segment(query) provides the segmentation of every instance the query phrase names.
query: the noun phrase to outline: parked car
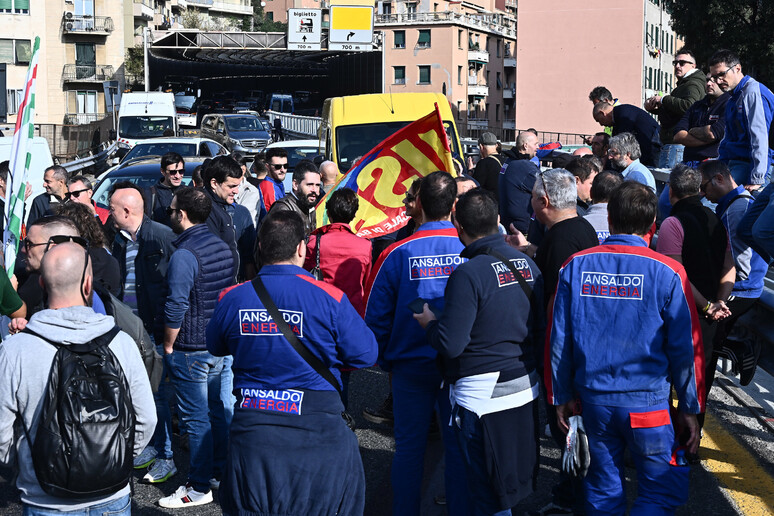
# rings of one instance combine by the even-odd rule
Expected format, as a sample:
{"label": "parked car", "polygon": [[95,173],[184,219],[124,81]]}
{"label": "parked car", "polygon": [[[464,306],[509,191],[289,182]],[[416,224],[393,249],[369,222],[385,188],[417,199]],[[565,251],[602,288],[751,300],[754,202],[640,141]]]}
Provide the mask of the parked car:
{"label": "parked car", "polygon": [[[136,184],[142,188],[148,188],[156,184],[161,177],[159,162],[157,157],[139,158],[125,165],[109,171],[102,175],[94,191],[92,198],[98,205],[104,208],[109,208],[109,202],[108,198],[113,185],[121,181],[129,181]],[[183,182],[186,186],[191,183],[193,170],[205,161],[200,157],[186,157]]]}
{"label": "parked car", "polygon": [[262,151],[271,141],[271,134],[257,116],[245,114],[216,114],[206,115],[202,121],[200,132],[201,137],[210,138],[220,143],[231,152],[238,151],[253,156]]}
{"label": "parked car", "polygon": [[169,152],[175,152],[184,157],[212,157],[229,154],[228,150],[216,141],[206,138],[197,137],[183,138],[169,138],[157,138],[140,142],[130,151],[124,157],[121,161],[123,163],[135,158],[145,156],[162,156]]}
{"label": "parked car", "polygon": [[197,113],[199,106],[196,95],[178,94],[175,95],[175,106],[177,114],[178,125],[182,127],[197,127]]}
{"label": "parked car", "polygon": [[245,101],[238,101],[234,104],[233,111],[234,113],[238,113],[242,111],[249,110],[251,109],[251,105],[249,102]]}

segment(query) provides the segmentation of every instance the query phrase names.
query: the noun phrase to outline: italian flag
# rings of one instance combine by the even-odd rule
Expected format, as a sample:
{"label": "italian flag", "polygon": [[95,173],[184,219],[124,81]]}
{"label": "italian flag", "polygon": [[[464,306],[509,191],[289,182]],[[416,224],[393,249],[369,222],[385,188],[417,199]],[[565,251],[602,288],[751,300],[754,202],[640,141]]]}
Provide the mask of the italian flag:
{"label": "italian flag", "polygon": [[36,36],[25,83],[25,90],[23,102],[19,108],[14,132],[9,166],[10,170],[6,184],[6,204],[5,202],[3,243],[4,249],[4,265],[9,278],[13,275],[16,258],[21,240],[24,209],[25,186],[27,181],[31,159],[31,155],[34,132],[35,88],[38,66],[40,38]]}

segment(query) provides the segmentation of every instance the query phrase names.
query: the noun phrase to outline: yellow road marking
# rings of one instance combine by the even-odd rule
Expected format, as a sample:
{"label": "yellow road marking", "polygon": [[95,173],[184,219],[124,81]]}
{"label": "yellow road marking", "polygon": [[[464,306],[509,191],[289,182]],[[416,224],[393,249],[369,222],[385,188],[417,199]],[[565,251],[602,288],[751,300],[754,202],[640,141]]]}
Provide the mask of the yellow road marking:
{"label": "yellow road marking", "polygon": [[774,480],[759,464],[756,458],[729,433],[722,426],[711,414],[707,412],[705,420],[700,454],[704,468],[714,474],[721,484],[723,489],[737,505],[741,514],[752,516],[774,515]]}

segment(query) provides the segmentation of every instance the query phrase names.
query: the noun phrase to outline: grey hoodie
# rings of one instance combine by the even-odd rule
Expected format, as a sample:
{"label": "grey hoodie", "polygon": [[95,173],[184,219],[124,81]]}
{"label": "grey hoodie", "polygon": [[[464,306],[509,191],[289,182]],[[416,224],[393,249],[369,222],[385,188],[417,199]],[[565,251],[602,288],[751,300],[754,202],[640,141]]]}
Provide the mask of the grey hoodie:
{"label": "grey hoodie", "polygon": [[[56,352],[55,347],[30,334],[19,333],[4,340],[0,346],[0,462],[14,466],[18,474],[17,483],[23,503],[63,511],[77,510],[123,497],[130,493],[129,484],[117,493],[104,498],[79,500],[52,497],[43,491],[36,478],[31,456],[31,450],[20,422],[30,433],[30,438],[34,440],[52,362]],[[120,332],[108,346],[122,366],[129,385],[136,416],[134,455],[139,454],[151,439],[157,420],[155,406],[147,374],[135,342],[125,332]],[[85,343],[110,330],[115,325],[112,317],[95,313],[90,307],[78,306],[55,310],[47,309],[34,314],[26,327],[51,340],[68,344]]]}

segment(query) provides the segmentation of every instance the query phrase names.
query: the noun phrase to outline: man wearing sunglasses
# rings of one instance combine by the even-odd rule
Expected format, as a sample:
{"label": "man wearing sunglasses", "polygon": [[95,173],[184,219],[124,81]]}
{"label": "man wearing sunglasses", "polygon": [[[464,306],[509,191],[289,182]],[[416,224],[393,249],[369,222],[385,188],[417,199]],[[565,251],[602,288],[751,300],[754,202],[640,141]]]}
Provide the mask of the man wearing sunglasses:
{"label": "man wearing sunglasses", "polygon": [[67,194],[68,190],[67,185],[68,174],[65,168],[58,165],[53,165],[45,170],[44,175],[44,183],[45,193],[38,195],[33,201],[27,221],[28,226],[38,219],[42,217],[55,214],[55,206],[68,201]]}
{"label": "man wearing sunglasses", "polygon": [[170,205],[176,189],[180,187],[185,173],[185,162],[182,156],[175,152],[170,152],[165,154],[161,157],[160,166],[161,179],[154,185],[149,188],[147,193],[147,197],[149,205],[146,211],[151,219],[158,222],[171,227],[170,217],[167,213],[167,209]]}
{"label": "man wearing sunglasses", "polygon": [[44,255],[49,248],[57,242],[49,242],[53,237],[74,238],[80,238],[79,230],[69,218],[58,216],[49,216],[40,218],[27,226],[27,235],[22,245],[26,255],[26,271],[28,275],[25,281],[18,288],[19,295],[27,306],[27,318],[44,308],[44,293],[39,281],[41,263]]}
{"label": "man wearing sunglasses", "polygon": [[660,134],[662,143],[667,144],[672,143],[675,126],[689,107],[704,96],[706,76],[697,66],[696,58],[691,50],[683,48],[677,51],[673,64],[674,68],[674,75],[677,81],[675,87],[670,94],[665,96],[659,95],[648,98],[644,105],[646,110],[657,115],[661,128]]}
{"label": "man wearing sunglasses", "polygon": [[77,175],[68,180],[68,189],[67,198],[72,202],[86,205],[100,221],[103,226],[107,221],[110,215],[110,211],[97,205],[92,199],[93,191],[93,185],[89,179],[82,175]]}
{"label": "man wearing sunglasses", "polygon": [[266,161],[268,165],[268,174],[264,180],[260,183],[261,192],[263,196],[266,213],[271,208],[272,204],[286,195],[285,189],[283,183],[288,170],[288,160],[287,151],[282,148],[271,148],[266,151]]}

